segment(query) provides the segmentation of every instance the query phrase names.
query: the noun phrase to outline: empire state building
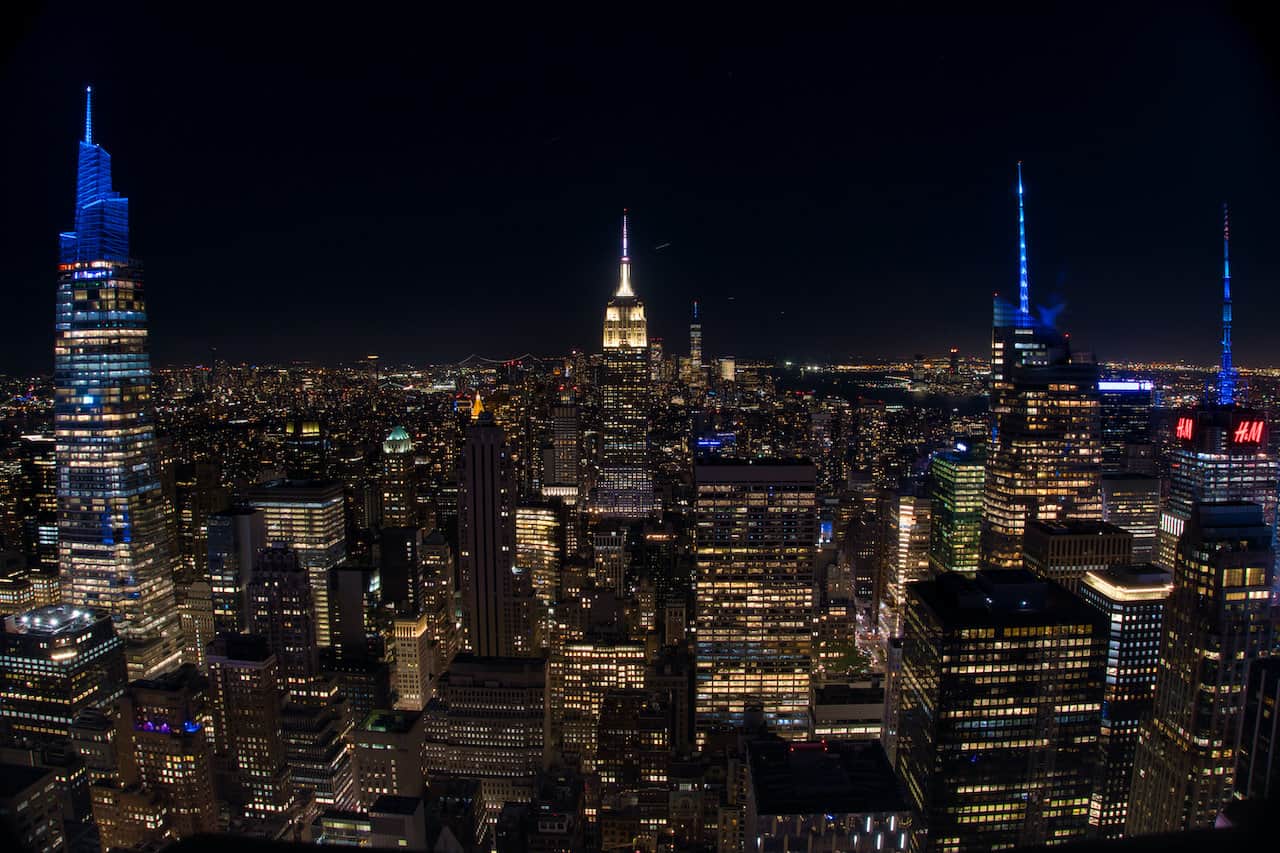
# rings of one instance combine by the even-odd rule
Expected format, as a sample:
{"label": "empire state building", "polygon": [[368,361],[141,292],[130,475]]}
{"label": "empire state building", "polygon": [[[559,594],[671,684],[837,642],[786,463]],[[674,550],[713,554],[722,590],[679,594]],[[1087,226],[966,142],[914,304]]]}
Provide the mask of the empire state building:
{"label": "empire state building", "polygon": [[145,677],[175,664],[180,646],[155,431],[141,267],[129,257],[128,201],[112,189],[110,154],[93,141],[91,99],[86,105],[84,137],[79,146],[75,231],[61,233],[55,331],[55,413],[59,568],[64,599],[74,606],[108,612],[129,644],[130,677]]}
{"label": "empire state building", "polygon": [[622,518],[643,518],[651,512],[653,505],[653,488],[648,466],[648,436],[649,374],[647,328],[644,306],[631,287],[626,214],[624,210],[619,286],[607,305],[603,332],[604,376],[602,388],[603,418],[600,479],[594,509],[598,516]]}

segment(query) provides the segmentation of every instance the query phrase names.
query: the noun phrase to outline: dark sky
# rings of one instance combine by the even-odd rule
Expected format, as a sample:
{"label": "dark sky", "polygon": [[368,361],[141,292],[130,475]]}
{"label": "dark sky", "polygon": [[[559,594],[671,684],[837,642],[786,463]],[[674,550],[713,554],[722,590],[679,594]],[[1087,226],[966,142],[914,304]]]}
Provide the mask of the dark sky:
{"label": "dark sky", "polygon": [[629,20],[510,16],[486,3],[479,19],[450,19],[433,10],[402,18],[349,3],[337,18],[314,6],[181,9],[100,3],[97,12],[60,3],[5,20],[0,94],[6,124],[2,138],[6,325],[0,339],[0,373],[50,369],[57,231],[70,227],[84,84],[95,85],[95,137],[113,154],[116,188],[131,199],[133,251],[146,264],[153,350],[158,364],[207,360],[211,348],[232,361],[307,359],[335,362],[368,353],[417,362],[598,348],[602,308],[615,283],[619,210],[632,209],[634,279],[656,333],[682,354],[690,299],[702,299],[708,353],[816,358],[987,349],[991,291],[1016,289],[1015,161],[1025,160],[1033,300],[1067,303],[1061,324],[1101,357],[1215,358],[1221,201],[1231,201],[1238,363],[1280,363],[1280,339],[1273,332],[1280,303],[1280,127],[1273,47],[1251,35],[1262,23],[1227,11],[1075,8],[1070,16],[750,20],[740,11],[694,21],[684,12],[629,5]]}

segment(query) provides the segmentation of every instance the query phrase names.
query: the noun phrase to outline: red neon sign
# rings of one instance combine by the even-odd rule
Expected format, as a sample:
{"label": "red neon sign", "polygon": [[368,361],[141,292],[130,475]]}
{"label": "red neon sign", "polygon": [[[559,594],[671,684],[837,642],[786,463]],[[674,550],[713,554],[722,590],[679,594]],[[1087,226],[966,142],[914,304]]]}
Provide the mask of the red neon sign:
{"label": "red neon sign", "polygon": [[1264,422],[1260,420],[1242,420],[1238,424],[1233,435],[1234,442],[1239,443],[1248,443],[1255,444],[1261,442]]}
{"label": "red neon sign", "polygon": [[1193,431],[1193,419],[1190,417],[1181,417],[1177,419],[1176,430],[1176,438],[1183,440],[1191,440]]}

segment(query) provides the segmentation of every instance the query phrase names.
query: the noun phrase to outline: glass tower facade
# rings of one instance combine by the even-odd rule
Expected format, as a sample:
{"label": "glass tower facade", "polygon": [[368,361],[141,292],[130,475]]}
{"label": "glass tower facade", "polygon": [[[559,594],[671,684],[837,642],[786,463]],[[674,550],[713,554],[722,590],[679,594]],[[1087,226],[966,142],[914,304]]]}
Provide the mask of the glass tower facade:
{"label": "glass tower facade", "polygon": [[1237,741],[1243,712],[1249,663],[1269,654],[1273,629],[1270,617],[1271,588],[1274,565],[1271,529],[1260,506],[1244,502],[1196,503],[1177,546],[1172,587],[1163,622],[1153,713],[1139,730],[1127,823],[1129,835],[1211,828],[1233,792]]}
{"label": "glass tower facade", "polygon": [[954,571],[972,574],[979,568],[979,550],[985,470],[985,459],[980,452],[958,449],[936,454],[930,464],[933,519],[929,556],[930,565],[934,573]]}
{"label": "glass tower facade", "polygon": [[809,676],[813,649],[812,598],[817,536],[816,471],[811,463],[776,460],[721,461],[695,465],[696,497],[696,711],[698,730],[703,733],[719,723],[741,725],[749,706],[759,706],[773,731],[786,739],[802,739],[808,735]]}
{"label": "glass tower facade", "polygon": [[[80,143],[74,231],[61,233],[55,345],[55,408],[59,569],[65,598],[76,606],[109,612],[128,639],[172,638],[176,653],[177,616],[156,440],[141,268],[128,257],[128,201],[112,190],[110,154],[92,141],[91,112],[87,107],[85,137]],[[169,656],[148,658],[163,667]]]}

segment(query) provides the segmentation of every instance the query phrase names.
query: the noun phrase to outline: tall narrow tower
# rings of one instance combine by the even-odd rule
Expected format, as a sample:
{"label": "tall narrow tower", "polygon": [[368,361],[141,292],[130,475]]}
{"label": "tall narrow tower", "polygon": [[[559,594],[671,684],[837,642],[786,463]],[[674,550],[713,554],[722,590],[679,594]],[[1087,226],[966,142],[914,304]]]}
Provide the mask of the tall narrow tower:
{"label": "tall narrow tower", "polygon": [[1222,335],[1220,367],[1217,378],[1217,403],[1224,406],[1235,405],[1235,372],[1232,356],[1232,307],[1230,283],[1229,254],[1229,209],[1225,203],[1223,209],[1224,216],[1223,233],[1223,293],[1222,316]]}
{"label": "tall narrow tower", "polygon": [[648,468],[648,416],[649,378],[647,325],[643,302],[636,297],[631,285],[626,213],[624,210],[619,286],[606,308],[603,339],[604,361],[601,474],[595,510],[602,517],[642,518],[650,512],[653,500],[651,479]]}
{"label": "tall narrow tower", "polygon": [[985,478],[981,540],[981,563],[988,568],[1016,568],[1022,565],[1021,542],[1028,522],[1101,518],[1101,429],[1096,364],[1071,352],[1068,338],[1054,329],[1048,318],[1032,319],[1030,309],[1021,163],[1018,172],[1019,250],[1019,299],[1017,307],[996,298],[993,328],[990,402],[991,434]]}
{"label": "tall narrow tower", "polygon": [[55,345],[55,410],[59,565],[64,597],[74,605],[108,611],[138,652],[131,659],[131,675],[139,678],[178,662],[178,627],[156,443],[141,269],[129,257],[128,200],[112,190],[110,154],[92,140],[91,107],[86,103],[85,138],[80,142],[74,231],[61,233]]}
{"label": "tall narrow tower", "polygon": [[699,302],[695,300],[693,304],[691,321],[689,329],[690,340],[689,345],[690,350],[687,368],[686,384],[694,388],[702,388],[704,384],[702,337],[702,326]]}
{"label": "tall narrow tower", "polygon": [[516,485],[511,454],[502,429],[494,421],[492,414],[485,410],[477,393],[464,447],[459,474],[459,512],[458,531],[461,574],[469,650],[480,656],[512,656],[523,650],[528,637],[521,616],[523,576],[516,571]]}

